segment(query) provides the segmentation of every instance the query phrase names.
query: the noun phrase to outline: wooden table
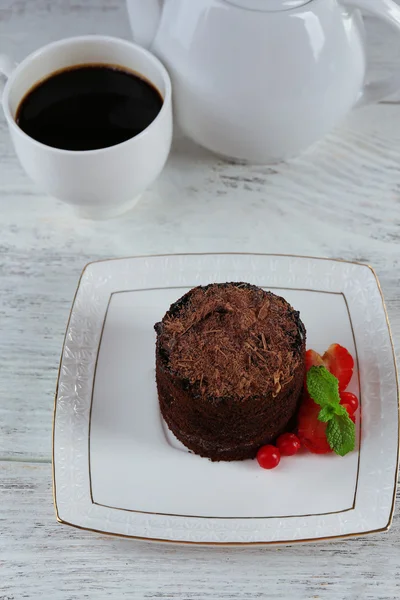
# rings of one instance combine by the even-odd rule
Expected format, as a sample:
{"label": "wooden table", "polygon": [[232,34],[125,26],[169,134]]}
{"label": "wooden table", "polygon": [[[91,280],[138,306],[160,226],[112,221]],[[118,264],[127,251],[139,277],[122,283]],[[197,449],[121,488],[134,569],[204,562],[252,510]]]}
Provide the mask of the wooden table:
{"label": "wooden table", "polygon": [[[220,251],[276,252],[341,258],[370,263],[377,269],[388,304],[395,344],[400,342],[400,107],[395,99],[351,113],[346,122],[312,151],[289,164],[272,167],[247,167],[226,163],[185,140],[178,140],[164,173],[134,211],[118,219],[105,222],[78,221],[67,206],[41,194],[25,176],[14,155],[4,121],[0,114],[0,581],[0,600],[110,598],[205,600],[273,598],[280,599],[392,599],[400,597],[400,519],[397,512],[390,533],[350,541],[273,549],[222,549],[178,547],[102,537],[56,524],[52,502],[51,481],[51,430],[54,390],[63,335],[78,276],[86,262],[105,257],[154,253]],[[10,52],[17,60],[46,42],[70,35],[101,32],[130,38],[124,0],[0,0],[0,51]],[[383,74],[400,62],[400,42],[375,22],[368,21],[372,70]]]}

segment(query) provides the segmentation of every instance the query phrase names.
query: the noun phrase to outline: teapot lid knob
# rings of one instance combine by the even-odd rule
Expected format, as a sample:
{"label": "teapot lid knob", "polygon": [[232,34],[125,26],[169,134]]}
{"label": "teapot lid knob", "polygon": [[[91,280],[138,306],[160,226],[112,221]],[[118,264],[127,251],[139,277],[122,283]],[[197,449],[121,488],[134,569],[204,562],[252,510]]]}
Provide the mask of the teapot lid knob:
{"label": "teapot lid knob", "polygon": [[270,12],[287,11],[307,4],[312,0],[224,0],[228,3],[244,9],[252,10],[256,10],[266,12]]}

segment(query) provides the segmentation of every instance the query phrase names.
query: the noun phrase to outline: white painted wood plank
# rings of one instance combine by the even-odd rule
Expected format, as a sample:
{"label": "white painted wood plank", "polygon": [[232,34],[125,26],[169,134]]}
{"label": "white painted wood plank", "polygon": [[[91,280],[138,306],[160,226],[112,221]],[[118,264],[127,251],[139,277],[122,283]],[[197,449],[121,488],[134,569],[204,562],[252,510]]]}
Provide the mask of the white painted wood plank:
{"label": "white painted wood plank", "polygon": [[49,465],[0,463],[0,547],[1,567],[0,596],[2,600],[36,599],[73,600],[118,598],[172,600],[252,600],[266,597],[272,600],[309,599],[340,600],[346,598],[369,600],[392,600],[400,596],[400,517],[396,517],[391,531],[387,534],[328,544],[296,546],[276,549],[248,548],[242,549],[202,548],[153,544],[101,536],[56,524],[51,497],[51,470]]}
{"label": "white painted wood plank", "polygon": [[[30,52],[45,44],[63,37],[98,33],[131,39],[131,34],[124,0],[51,0],[0,0],[0,27],[1,51],[11,54],[15,60],[20,61]],[[386,25],[373,18],[366,17],[369,66],[372,77],[385,75],[399,67],[400,53],[400,37]],[[399,93],[394,99],[400,99]],[[399,5],[400,0],[395,0]]]}
{"label": "white painted wood plank", "polygon": [[[367,47],[368,65],[368,79],[377,79],[387,77],[400,70],[400,35],[398,35],[384,23],[374,18],[365,18]],[[400,92],[391,97],[389,101],[400,101]],[[399,5],[400,1],[396,0]]]}

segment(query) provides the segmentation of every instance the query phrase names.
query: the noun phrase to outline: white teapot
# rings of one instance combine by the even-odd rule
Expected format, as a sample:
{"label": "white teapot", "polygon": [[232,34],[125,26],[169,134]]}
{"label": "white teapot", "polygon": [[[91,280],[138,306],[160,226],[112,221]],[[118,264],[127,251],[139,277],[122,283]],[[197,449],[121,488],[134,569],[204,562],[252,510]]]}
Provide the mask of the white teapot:
{"label": "white teapot", "polygon": [[400,32],[400,8],[391,0],[128,0],[128,8],[135,41],[150,49],[163,60],[172,77],[177,120],[185,133],[199,144],[219,154],[256,163],[269,163],[295,156],[319,139],[337,124],[353,106],[378,101],[400,89],[400,72],[388,80],[365,84],[366,56],[363,25],[360,10],[379,17]]}

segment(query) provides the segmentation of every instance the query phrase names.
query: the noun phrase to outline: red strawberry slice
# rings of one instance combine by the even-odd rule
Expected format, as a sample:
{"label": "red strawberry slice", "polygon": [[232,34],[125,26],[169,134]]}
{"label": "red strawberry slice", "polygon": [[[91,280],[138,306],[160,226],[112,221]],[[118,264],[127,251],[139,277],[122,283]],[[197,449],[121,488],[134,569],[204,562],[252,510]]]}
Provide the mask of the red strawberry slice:
{"label": "red strawberry slice", "polygon": [[305,356],[306,371],[307,371],[313,366],[324,366],[324,362],[323,359],[320,354],[315,351],[316,350],[308,349]]}
{"label": "red strawberry slice", "polygon": [[324,354],[322,359],[326,367],[339,381],[339,391],[344,391],[349,384],[353,374],[354,366],[354,360],[348,350],[338,344],[332,344]]}
{"label": "red strawberry slice", "polygon": [[344,347],[337,344],[332,344],[322,356],[314,350],[310,349],[307,351],[305,356],[306,372],[313,366],[324,366],[339,380],[339,391],[344,391],[349,384],[353,374],[354,366],[354,361],[352,356]]}
{"label": "red strawberry slice", "polygon": [[321,355],[314,350],[310,349],[306,351],[305,357],[306,375],[305,373],[304,388],[307,393],[307,378],[306,380],[308,370],[313,366],[324,366],[324,363],[322,358]]}
{"label": "red strawberry slice", "polygon": [[318,415],[321,409],[309,396],[308,394],[304,394],[304,397],[298,413],[298,436],[301,442],[310,452],[318,454],[324,454],[332,452],[326,437],[326,430],[327,424],[318,420]]}

